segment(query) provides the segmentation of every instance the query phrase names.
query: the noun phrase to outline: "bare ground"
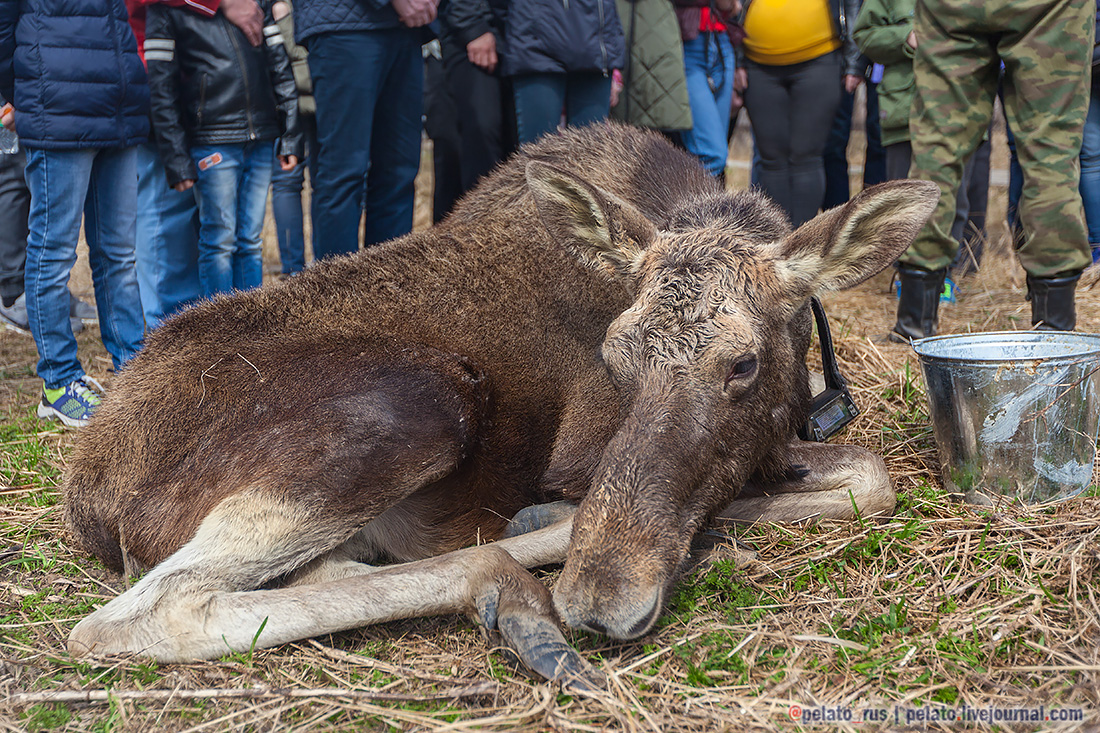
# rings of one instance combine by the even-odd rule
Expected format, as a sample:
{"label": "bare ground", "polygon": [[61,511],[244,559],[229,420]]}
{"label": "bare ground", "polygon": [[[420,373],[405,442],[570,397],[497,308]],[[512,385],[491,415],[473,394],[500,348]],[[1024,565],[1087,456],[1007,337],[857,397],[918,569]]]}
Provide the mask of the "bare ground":
{"label": "bare ground", "polygon": [[[156,665],[133,659],[72,660],[64,652],[64,639],[75,621],[125,587],[124,581],[74,550],[59,521],[57,486],[74,433],[37,423],[32,416],[41,383],[34,377],[35,348],[29,337],[0,331],[0,530],[0,730],[568,730],[737,731],[806,728],[815,710],[835,729],[949,729],[957,724],[927,721],[946,712],[1043,704],[1046,718],[1008,728],[1100,730],[1100,551],[1100,499],[1088,497],[1039,508],[1008,506],[979,510],[944,498],[917,364],[910,348],[879,341],[893,322],[895,304],[886,273],[855,289],[827,297],[840,359],[864,414],[838,440],[864,445],[884,455],[901,499],[891,521],[742,528],[700,555],[700,567],[683,581],[659,629],[639,641],[619,644],[577,633],[571,637],[589,659],[608,670],[613,685],[607,694],[589,698],[566,695],[516,669],[468,619],[444,618],[398,622],[198,664]],[[1004,239],[1004,188],[996,188],[991,201],[989,251],[981,273],[960,283],[959,303],[943,308],[943,333],[1027,328],[1023,275]],[[109,380],[108,362],[93,327],[79,337],[81,357],[93,375]],[[1100,289],[1079,292],[1079,330],[1100,332]],[[1080,711],[1079,720],[1055,724],[1050,709]],[[74,275],[74,290],[91,296],[86,267]],[[997,140],[993,166],[1004,168],[1003,140]],[[743,163],[748,154],[741,135],[733,156]],[[792,721],[793,706],[804,709],[805,724]],[[273,262],[274,239],[266,237],[268,261]]]}

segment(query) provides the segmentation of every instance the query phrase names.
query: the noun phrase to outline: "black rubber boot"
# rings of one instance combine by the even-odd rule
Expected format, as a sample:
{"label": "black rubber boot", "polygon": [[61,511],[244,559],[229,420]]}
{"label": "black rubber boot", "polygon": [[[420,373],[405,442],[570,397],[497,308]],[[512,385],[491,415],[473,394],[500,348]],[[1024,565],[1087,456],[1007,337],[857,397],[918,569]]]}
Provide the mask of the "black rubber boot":
{"label": "black rubber boot", "polygon": [[898,271],[900,294],[899,298],[896,324],[888,336],[890,340],[899,343],[908,343],[909,341],[936,335],[938,310],[946,274],[946,269],[933,271],[899,264]]}
{"label": "black rubber boot", "polygon": [[1076,285],[1081,273],[1062,274],[1054,277],[1027,277],[1027,284],[1032,307],[1032,324],[1037,330],[1058,331],[1072,331],[1076,326],[1075,295]]}

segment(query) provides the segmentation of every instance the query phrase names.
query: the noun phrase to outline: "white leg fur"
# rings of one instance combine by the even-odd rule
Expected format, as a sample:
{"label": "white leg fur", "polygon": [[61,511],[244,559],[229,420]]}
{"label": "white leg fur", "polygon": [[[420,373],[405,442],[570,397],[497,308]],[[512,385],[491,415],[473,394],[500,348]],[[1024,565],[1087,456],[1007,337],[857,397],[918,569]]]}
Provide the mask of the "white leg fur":
{"label": "white leg fur", "polygon": [[[475,601],[492,592],[496,579],[525,567],[564,561],[571,533],[571,519],[548,528],[486,546],[469,548],[418,562],[375,569],[337,556],[310,563],[309,549],[324,523],[291,506],[277,507],[255,495],[228,499],[208,515],[191,541],[151,571],[133,587],[80,622],[71,633],[68,645],[71,653],[133,653],[167,662],[214,658],[229,652],[273,646],[295,640],[400,618],[475,611]],[[305,578],[316,579],[344,575],[341,579],[269,590],[254,590],[259,585],[309,562]],[[524,570],[519,572],[538,585]]]}
{"label": "white leg fur", "polygon": [[792,463],[808,471],[804,478],[766,486],[751,486],[718,516],[740,522],[751,523],[760,521],[791,522],[820,518],[850,520],[855,518],[857,507],[860,517],[886,516],[894,509],[896,497],[890,477],[881,458],[857,446],[835,445],[795,441],[788,447]]}

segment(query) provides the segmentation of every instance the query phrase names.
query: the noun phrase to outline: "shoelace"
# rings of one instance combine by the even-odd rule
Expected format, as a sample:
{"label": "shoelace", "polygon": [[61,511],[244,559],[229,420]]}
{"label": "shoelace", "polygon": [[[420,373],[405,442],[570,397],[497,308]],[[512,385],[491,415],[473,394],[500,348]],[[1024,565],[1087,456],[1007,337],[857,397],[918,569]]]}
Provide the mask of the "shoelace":
{"label": "shoelace", "polygon": [[95,390],[104,391],[102,385],[95,379],[86,375],[77,380],[74,389],[75,394],[82,400],[89,404],[98,406],[102,400],[101,395]]}

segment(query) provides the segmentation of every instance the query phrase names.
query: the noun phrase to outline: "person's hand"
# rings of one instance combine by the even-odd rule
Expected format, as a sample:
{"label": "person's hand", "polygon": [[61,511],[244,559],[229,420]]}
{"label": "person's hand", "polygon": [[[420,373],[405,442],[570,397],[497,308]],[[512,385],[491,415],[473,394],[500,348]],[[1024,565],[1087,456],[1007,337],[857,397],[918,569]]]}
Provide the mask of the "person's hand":
{"label": "person's hand", "polygon": [[192,188],[195,182],[193,179],[186,179],[182,181],[173,185],[172,187],[175,191],[179,192],[183,192],[188,190]]}
{"label": "person's hand", "polygon": [[736,68],[734,76],[734,89],[738,94],[743,94],[748,85],[747,70],[743,68]]}
{"label": "person's hand", "polygon": [[293,170],[298,165],[298,157],[295,155],[279,155],[278,158],[280,164],[281,170],[285,172]]}
{"label": "person's hand", "polygon": [[434,20],[437,14],[438,0],[390,0],[393,6],[403,24],[411,28],[420,27],[426,25]]}
{"label": "person's hand", "polygon": [[610,107],[614,107],[618,104],[624,85],[623,77],[620,70],[617,69],[613,71],[610,95]]}
{"label": "person's hand", "polygon": [[467,44],[466,48],[469,61],[487,73],[493,73],[498,63],[498,58],[496,50],[495,35],[491,32],[486,32]]}
{"label": "person's hand", "polygon": [[263,38],[263,12],[256,0],[220,0],[220,9],[228,20],[242,31],[251,45],[259,47]]}
{"label": "person's hand", "polygon": [[918,45],[915,30],[911,30],[906,39],[906,44],[912,49],[916,50]]}
{"label": "person's hand", "polygon": [[850,74],[844,74],[844,87],[846,92],[850,94],[854,93],[857,88],[862,84],[864,80],[862,76]]}
{"label": "person's hand", "polygon": [[16,131],[14,113],[14,107],[9,103],[4,105],[2,109],[0,109],[0,125],[14,133]]}

